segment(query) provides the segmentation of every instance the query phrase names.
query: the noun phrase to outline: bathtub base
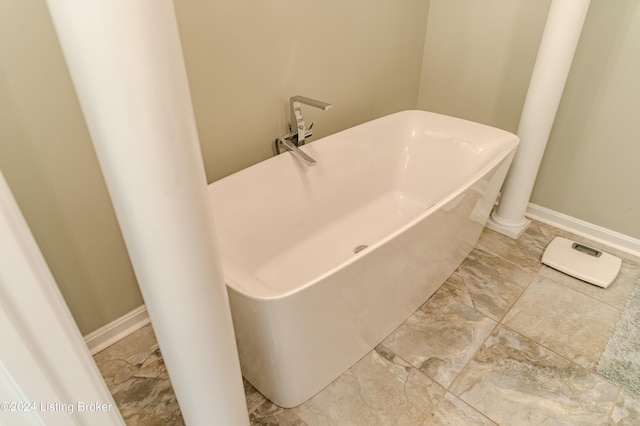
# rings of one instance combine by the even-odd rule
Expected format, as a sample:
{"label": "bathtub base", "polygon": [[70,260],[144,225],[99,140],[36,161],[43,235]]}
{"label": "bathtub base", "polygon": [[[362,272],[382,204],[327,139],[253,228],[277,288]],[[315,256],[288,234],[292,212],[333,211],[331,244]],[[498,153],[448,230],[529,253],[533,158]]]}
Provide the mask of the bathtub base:
{"label": "bathtub base", "polygon": [[248,299],[229,286],[229,295],[243,376],[261,393],[278,406],[290,408],[303,403],[342,374],[383,340],[419,308],[450,276],[474,247],[483,229],[507,169],[505,163],[490,173],[487,177],[384,245],[374,248],[348,267],[325,277],[320,285],[314,285],[281,299]]}

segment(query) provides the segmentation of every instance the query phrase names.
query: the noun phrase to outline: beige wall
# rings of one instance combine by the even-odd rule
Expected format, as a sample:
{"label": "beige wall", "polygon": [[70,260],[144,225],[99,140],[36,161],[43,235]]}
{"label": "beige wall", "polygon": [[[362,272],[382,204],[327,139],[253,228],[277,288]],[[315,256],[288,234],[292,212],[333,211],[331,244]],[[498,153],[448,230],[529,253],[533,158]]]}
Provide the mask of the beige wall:
{"label": "beige wall", "polygon": [[593,0],[588,14],[569,78],[532,196],[532,202],[635,238],[640,239],[640,0]]}
{"label": "beige wall", "polygon": [[272,156],[272,145],[275,138],[287,132],[289,97],[298,94],[333,103],[333,108],[325,112],[302,106],[306,122],[315,121],[314,137],[318,138],[386,114],[416,107],[428,4],[427,0],[353,0],[348,2],[337,0],[310,1],[288,0],[263,2],[195,0],[176,0],[175,4],[208,179],[212,181]]}
{"label": "beige wall", "polygon": [[[592,0],[586,23],[533,193],[531,202],[635,238],[640,238],[640,142],[640,0]],[[518,0],[431,0],[418,105],[422,108],[482,122],[512,131],[516,130],[550,1]]]}
{"label": "beige wall", "polygon": [[[208,180],[214,180],[272,156],[271,145],[276,137],[286,132],[288,97],[299,94],[333,102],[333,109],[322,112],[303,107],[306,120],[315,122],[316,138],[389,113],[416,107],[428,4],[428,0],[322,1],[293,1],[259,2],[175,0]],[[121,236],[44,0],[0,0],[0,166],[26,217],[82,332],[91,332],[143,303]]]}
{"label": "beige wall", "polygon": [[511,131],[516,131],[549,6],[551,0],[431,0],[424,50],[422,73],[418,104],[419,108],[438,112],[488,124]]}
{"label": "beige wall", "polygon": [[87,333],[122,315],[141,304],[142,300],[80,110],[44,1],[28,0],[22,1],[0,0],[0,166],[27,220],[81,331]]}

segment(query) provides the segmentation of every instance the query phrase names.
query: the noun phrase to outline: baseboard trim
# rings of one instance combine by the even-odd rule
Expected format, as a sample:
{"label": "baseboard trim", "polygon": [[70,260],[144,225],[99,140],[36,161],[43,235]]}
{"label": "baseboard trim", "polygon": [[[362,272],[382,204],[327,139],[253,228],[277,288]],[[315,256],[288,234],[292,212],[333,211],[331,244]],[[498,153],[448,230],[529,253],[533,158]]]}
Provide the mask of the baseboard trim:
{"label": "baseboard trim", "polygon": [[106,325],[84,336],[84,339],[92,356],[150,323],[150,320],[145,305],[142,305],[135,309]]}
{"label": "baseboard trim", "polygon": [[569,216],[547,208],[529,202],[526,213],[527,217],[584,237],[640,258],[640,240],[600,226]]}

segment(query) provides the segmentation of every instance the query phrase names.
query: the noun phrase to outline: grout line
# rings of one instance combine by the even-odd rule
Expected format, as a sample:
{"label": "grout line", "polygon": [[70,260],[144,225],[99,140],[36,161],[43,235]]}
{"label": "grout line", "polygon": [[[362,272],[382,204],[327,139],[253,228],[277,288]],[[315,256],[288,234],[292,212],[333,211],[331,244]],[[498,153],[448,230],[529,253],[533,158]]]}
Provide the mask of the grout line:
{"label": "grout line", "polygon": [[608,423],[606,424],[612,424],[611,421],[616,407],[618,402],[620,399],[623,387],[614,383],[614,385],[618,385],[618,391],[615,398],[607,418]]}
{"label": "grout line", "polygon": [[[545,266],[545,265],[540,262],[541,267],[532,280],[525,286],[520,294],[515,298],[513,302],[503,315],[498,324],[503,326],[512,331],[532,341],[573,364],[581,368],[594,373],[601,377],[604,377],[595,371],[595,367],[591,369],[582,366],[562,355],[553,350],[542,343],[508,326],[504,321],[515,305],[521,300],[523,296],[536,280],[538,278],[547,279],[556,284],[561,285],[566,289],[573,290],[588,297],[593,300],[604,304],[620,311],[620,309],[614,306],[572,288],[551,278],[545,276],[540,273]],[[524,270],[524,269],[517,264],[505,258],[498,253],[494,253],[495,255],[508,262]],[[624,310],[624,307],[621,312],[621,314]]]}
{"label": "grout line", "polygon": [[[593,300],[602,303],[615,309],[621,312],[624,312],[626,305],[621,307],[616,306],[606,301],[600,300],[589,294],[573,287],[554,278],[541,275],[541,278],[547,279],[568,289],[573,290],[592,299]],[[567,274],[566,275],[580,283],[582,283],[587,286],[591,286],[598,287],[584,281],[578,279]],[[633,280],[634,283],[631,288],[631,291],[640,277],[640,273],[634,277]],[[627,300],[630,295],[631,294],[627,295]],[[623,265],[625,261],[623,258]],[[603,291],[607,289],[602,288]],[[614,285],[615,281],[611,284]],[[554,269],[549,267],[547,268]]]}
{"label": "grout line", "polygon": [[[520,300],[526,292],[536,280],[538,278],[547,279],[570,290],[573,290],[588,297],[597,302],[602,303],[615,309],[622,313],[624,310],[598,299],[588,294],[586,294],[552,278],[547,277],[541,274],[545,265],[540,263],[541,267],[537,272],[533,273],[515,262],[508,259],[485,245],[477,244],[478,247],[496,256],[510,264],[515,266],[528,273],[532,273],[534,277],[522,290],[500,319],[497,324],[478,349],[456,376],[451,384],[455,382],[485,344],[488,339],[496,330],[500,326],[501,326],[544,348],[562,359],[579,368],[607,381],[618,389],[617,394],[608,417],[609,420],[612,415],[619,397],[622,387],[603,376],[596,371],[596,367],[590,368],[583,367],[572,360],[550,348],[544,344],[508,326],[504,321],[513,308]],[[623,262],[632,262],[627,259],[623,259]],[[452,392],[455,395],[461,400],[460,396]]]}

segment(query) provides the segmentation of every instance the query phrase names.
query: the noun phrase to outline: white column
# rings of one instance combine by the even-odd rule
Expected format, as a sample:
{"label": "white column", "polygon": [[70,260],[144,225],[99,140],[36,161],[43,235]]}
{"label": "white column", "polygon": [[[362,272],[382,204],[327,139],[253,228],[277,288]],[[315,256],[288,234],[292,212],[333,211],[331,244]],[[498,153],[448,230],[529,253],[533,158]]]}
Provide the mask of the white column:
{"label": "white column", "polygon": [[552,0],[549,12],[523,109],[517,133],[520,138],[520,144],[504,184],[499,205],[488,221],[487,227],[514,238],[518,238],[531,222],[524,217],[560,101],[589,6],[591,0]]}
{"label": "white column", "polygon": [[185,422],[190,426],[212,424],[249,425],[226,288],[222,276],[205,176],[173,5],[170,0],[48,0],[48,4],[138,280]]}

